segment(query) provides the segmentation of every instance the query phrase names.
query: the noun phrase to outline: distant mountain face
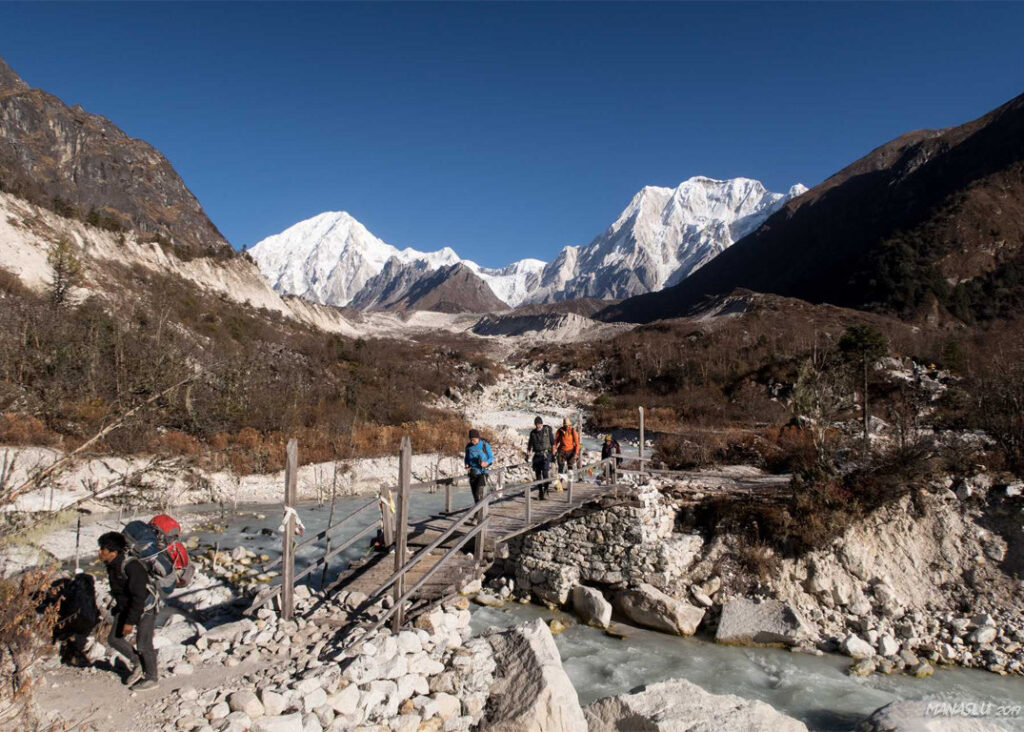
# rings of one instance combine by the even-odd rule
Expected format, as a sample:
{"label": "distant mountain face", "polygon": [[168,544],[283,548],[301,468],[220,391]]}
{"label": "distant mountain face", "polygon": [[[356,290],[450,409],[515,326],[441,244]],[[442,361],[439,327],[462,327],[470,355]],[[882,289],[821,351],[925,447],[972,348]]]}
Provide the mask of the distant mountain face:
{"label": "distant mountain face", "polygon": [[233,256],[233,251],[165,157],[148,143],[130,137],[104,117],[86,112],[79,106],[70,107],[45,91],[31,88],[0,58],[0,190],[61,213],[109,228],[133,229],[168,241],[179,256]]}
{"label": "distant mountain face", "polygon": [[565,247],[549,265],[535,259],[523,259],[500,269],[489,269],[459,258],[449,247],[429,254],[411,249],[400,250],[378,239],[346,212],[328,212],[299,223],[254,245],[249,251],[278,292],[302,296],[320,303],[368,308],[394,307],[417,282],[442,268],[460,263],[484,283],[504,306],[582,298],[615,299],[662,288],[687,276],[754,228],[791,197],[805,190],[797,185],[787,194],[770,193],[759,182],[743,178],[725,181],[694,177],[675,189],[648,187],[639,192],[612,226],[586,247]]}
{"label": "distant mountain face", "polygon": [[1024,297],[1024,94],[979,119],[957,127],[908,133],[878,148],[782,208],[763,225],[679,285],[627,300],[605,311],[601,317],[641,322],[681,315],[705,297],[727,293],[738,287],[843,306],[913,315],[935,314],[943,309],[966,320],[1017,314]]}
{"label": "distant mountain face", "polygon": [[807,190],[798,183],[787,194],[771,193],[759,181],[743,178],[716,180],[705,177],[694,177],[674,188],[647,186],[637,194],[615,222],[586,247],[567,247],[544,269],[539,287],[529,296],[530,303],[588,297],[605,299],[622,298],[659,290],[678,282],[707,263],[739,239],[755,229],[788,200]]}

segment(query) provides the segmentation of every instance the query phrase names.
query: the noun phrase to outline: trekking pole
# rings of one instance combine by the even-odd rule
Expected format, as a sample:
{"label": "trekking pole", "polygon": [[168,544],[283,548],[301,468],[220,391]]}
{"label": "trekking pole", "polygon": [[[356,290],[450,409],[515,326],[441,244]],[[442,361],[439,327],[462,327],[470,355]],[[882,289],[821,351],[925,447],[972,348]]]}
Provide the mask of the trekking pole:
{"label": "trekking pole", "polygon": [[81,512],[79,512],[77,516],[76,535],[75,551],[74,555],[75,569],[75,574],[80,573],[79,554],[80,543],[81,525]]}

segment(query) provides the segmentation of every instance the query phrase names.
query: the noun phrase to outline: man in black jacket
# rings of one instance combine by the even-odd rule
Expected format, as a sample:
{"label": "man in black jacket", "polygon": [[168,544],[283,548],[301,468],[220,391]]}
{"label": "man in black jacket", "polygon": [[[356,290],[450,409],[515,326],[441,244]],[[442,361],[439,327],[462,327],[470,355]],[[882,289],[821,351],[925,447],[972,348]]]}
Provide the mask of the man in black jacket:
{"label": "man in black jacket", "polygon": [[[123,535],[117,532],[108,532],[99,537],[99,557],[106,565],[111,595],[115,602],[113,610],[113,626],[108,637],[108,645],[122,655],[132,667],[124,683],[137,691],[157,687],[157,655],[153,645],[156,610],[155,595],[146,569],[140,561],[126,556],[127,543]],[[132,646],[128,639],[132,632],[136,632],[136,647]]]}
{"label": "man in black jacket", "polygon": [[[550,426],[544,425],[541,417],[537,416],[534,421],[535,429],[530,432],[527,448],[527,458],[532,453],[532,465],[536,480],[548,480],[550,476],[550,469],[552,461],[552,453],[554,442],[554,437]],[[545,501],[550,484],[546,481],[538,486],[539,499]]]}

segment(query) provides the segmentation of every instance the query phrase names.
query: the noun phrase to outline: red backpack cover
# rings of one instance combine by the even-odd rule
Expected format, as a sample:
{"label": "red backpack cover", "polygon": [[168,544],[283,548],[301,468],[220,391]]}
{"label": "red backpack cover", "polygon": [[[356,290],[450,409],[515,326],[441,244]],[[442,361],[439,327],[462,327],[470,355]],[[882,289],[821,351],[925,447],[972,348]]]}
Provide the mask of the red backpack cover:
{"label": "red backpack cover", "polygon": [[180,541],[180,524],[170,516],[165,514],[156,515],[149,523],[157,531],[159,543],[165,547],[167,553],[179,575],[178,586],[184,586],[191,578],[191,572],[184,572],[190,563],[186,547]]}

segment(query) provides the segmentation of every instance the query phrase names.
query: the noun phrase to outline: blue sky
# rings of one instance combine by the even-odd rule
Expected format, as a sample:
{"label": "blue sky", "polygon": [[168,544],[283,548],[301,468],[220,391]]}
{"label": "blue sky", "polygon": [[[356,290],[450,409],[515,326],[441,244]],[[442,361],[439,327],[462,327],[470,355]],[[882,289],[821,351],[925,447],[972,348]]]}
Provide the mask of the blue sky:
{"label": "blue sky", "polygon": [[1024,3],[712,4],[262,4],[22,4],[0,3],[0,54],[30,83],[109,118],[132,135],[146,139],[167,155],[214,221],[237,248],[322,211],[346,209],[387,242],[431,250],[449,244],[461,254],[493,267],[529,255],[549,260],[562,245],[585,243],[607,226],[643,184],[674,186],[692,175],[756,177],[777,191],[799,181],[812,186],[868,150],[910,129],[961,124],[1024,91]]}

